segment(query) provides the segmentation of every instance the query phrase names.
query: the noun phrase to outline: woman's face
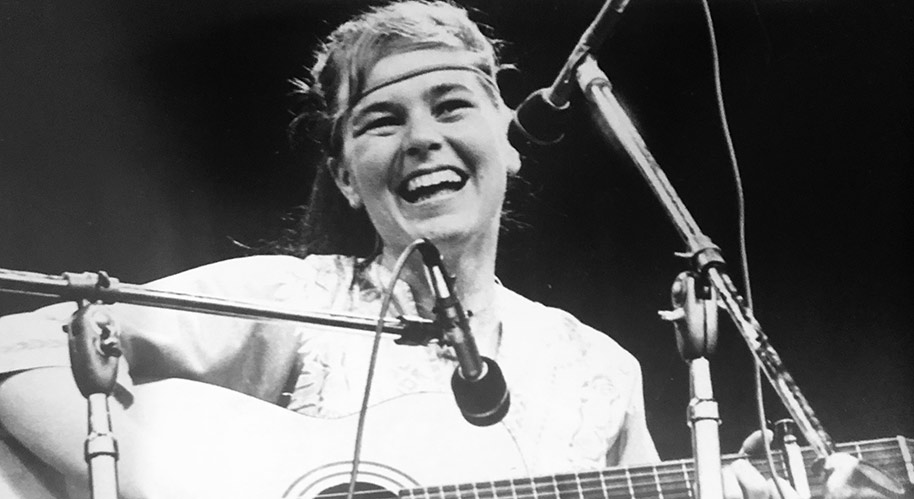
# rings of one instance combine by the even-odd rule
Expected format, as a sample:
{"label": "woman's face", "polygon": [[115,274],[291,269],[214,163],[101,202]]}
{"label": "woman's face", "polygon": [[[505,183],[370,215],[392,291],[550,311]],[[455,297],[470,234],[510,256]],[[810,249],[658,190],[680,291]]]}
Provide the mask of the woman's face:
{"label": "woman's face", "polygon": [[[520,165],[518,155],[507,141],[508,110],[495,104],[480,75],[471,70],[439,69],[409,77],[373,91],[355,105],[342,129],[343,147],[335,172],[338,186],[351,203],[364,205],[386,248],[398,252],[416,238],[425,237],[437,243],[457,245],[490,240],[495,243],[508,172],[516,172]],[[468,54],[458,51],[423,50],[392,55],[379,61],[369,73],[365,89],[415,70],[448,63],[466,64]]]}

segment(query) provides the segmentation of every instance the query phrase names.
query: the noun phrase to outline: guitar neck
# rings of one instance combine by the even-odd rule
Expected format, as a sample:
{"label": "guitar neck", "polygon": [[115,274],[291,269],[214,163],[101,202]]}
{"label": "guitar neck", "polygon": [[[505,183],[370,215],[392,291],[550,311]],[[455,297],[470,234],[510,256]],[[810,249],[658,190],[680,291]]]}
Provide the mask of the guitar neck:
{"label": "guitar neck", "polygon": [[[914,462],[912,462],[912,449],[914,449],[914,440],[900,436],[895,438],[880,439],[842,444],[838,445],[838,450],[856,457],[881,470],[900,483],[908,487],[914,484]],[[813,469],[818,457],[812,448],[803,448],[802,453],[803,462],[813,497],[822,497],[824,493],[824,481],[822,475]],[[787,464],[781,452],[776,452],[773,456],[775,471],[779,477],[788,477]],[[750,460],[753,464],[767,478],[771,477],[769,466],[765,458]],[[726,462],[730,462],[737,457],[726,456]]]}
{"label": "guitar neck", "polygon": [[[602,471],[564,474],[560,475],[424,488],[409,489],[400,492],[401,499],[640,499],[694,499],[694,461],[685,459],[660,463],[656,465],[609,469]],[[902,484],[914,485],[914,464],[912,460],[912,439],[898,437],[838,445],[839,450],[850,454],[877,467]],[[819,474],[809,472],[817,456],[808,447],[802,453],[813,498],[822,496],[823,482]],[[779,476],[787,476],[787,466],[780,452],[774,452],[775,470]],[[751,460],[763,475],[771,477],[766,459]],[[723,456],[723,462],[727,463],[742,457],[737,455]]]}

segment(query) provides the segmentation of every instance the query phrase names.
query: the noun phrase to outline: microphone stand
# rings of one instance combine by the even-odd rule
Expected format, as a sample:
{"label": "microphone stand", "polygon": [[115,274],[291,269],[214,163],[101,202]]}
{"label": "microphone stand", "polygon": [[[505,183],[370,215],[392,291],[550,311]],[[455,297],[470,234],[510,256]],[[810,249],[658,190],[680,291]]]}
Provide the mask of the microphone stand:
{"label": "microphone stand", "polygon": [[[68,344],[74,379],[82,395],[87,399],[88,417],[88,432],[85,442],[84,453],[88,468],[92,499],[115,499],[119,496],[117,471],[118,447],[111,425],[108,401],[114,387],[121,353],[116,325],[98,323],[89,315],[91,304],[99,302],[109,304],[117,302],[251,319],[273,319],[352,329],[368,333],[376,328],[377,319],[349,314],[317,313],[275,308],[268,305],[229,300],[219,298],[155,290],[120,282],[104,273],[65,273],[61,276],[0,269],[0,292],[4,292],[62,298],[77,301],[78,309],[64,328],[68,335]],[[400,344],[419,345],[441,340],[441,332],[432,320],[402,316],[395,320],[384,318],[383,332],[396,336],[395,341]]]}
{"label": "microphone stand", "polygon": [[587,101],[591,104],[599,130],[609,139],[615,137],[634,162],[667,213],[687,247],[687,251],[679,255],[690,258],[693,271],[719,294],[719,301],[748,345],[779,397],[818,457],[825,458],[836,452],[834,443],[817,418],[811,406],[785,367],[728,275],[724,270],[725,262],[718,247],[702,232],[648,149],[642,137],[613,94],[609,80],[592,56],[587,55],[577,69],[577,81]]}
{"label": "microphone stand", "polygon": [[[279,308],[269,304],[232,300],[216,297],[151,289],[140,285],[124,283],[103,273],[75,273],[65,272],[62,276],[4,269],[0,268],[0,292],[49,297],[76,301],[83,299],[92,302],[121,303],[211,314],[239,318],[263,320],[267,319],[288,321],[341,328],[373,334],[377,323],[377,318],[353,314],[305,311]],[[416,316],[401,316],[395,319],[384,318],[383,332],[394,337],[398,344],[422,345],[439,340],[441,335],[433,321]],[[108,284],[98,285],[100,277]]]}
{"label": "microphone stand", "polygon": [[[610,141],[614,136],[636,165],[667,213],[687,247],[687,251],[676,255],[689,258],[695,276],[707,285],[718,297],[717,302],[726,310],[780,399],[820,462],[837,452],[835,444],[816,416],[811,406],[790,374],[725,270],[725,263],[718,247],[702,232],[648,149],[633,123],[612,93],[609,80],[599,67],[592,55],[587,54],[576,69],[576,78],[579,86],[591,107],[599,129]],[[902,497],[906,490],[880,469],[861,461],[854,469],[854,480],[890,497]]]}

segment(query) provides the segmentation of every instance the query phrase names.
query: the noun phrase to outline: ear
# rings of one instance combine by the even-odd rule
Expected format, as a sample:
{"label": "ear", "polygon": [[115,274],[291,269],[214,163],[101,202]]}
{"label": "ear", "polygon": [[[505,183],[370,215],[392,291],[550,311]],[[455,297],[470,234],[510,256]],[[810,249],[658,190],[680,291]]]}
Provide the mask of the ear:
{"label": "ear", "polygon": [[353,175],[349,167],[344,162],[330,157],[328,160],[328,168],[331,173],[338,188],[353,209],[359,209],[362,205],[362,201],[355,184]]}
{"label": "ear", "polygon": [[520,171],[522,162],[521,163],[520,153],[510,143],[506,137],[505,142],[505,157],[504,159],[507,171],[509,175],[515,175]]}
{"label": "ear", "polygon": [[510,125],[513,118],[513,111],[502,103],[500,112],[504,121],[504,125],[502,161],[504,162],[508,175],[514,175],[518,173],[522,164],[519,152],[511,143],[508,137]]}

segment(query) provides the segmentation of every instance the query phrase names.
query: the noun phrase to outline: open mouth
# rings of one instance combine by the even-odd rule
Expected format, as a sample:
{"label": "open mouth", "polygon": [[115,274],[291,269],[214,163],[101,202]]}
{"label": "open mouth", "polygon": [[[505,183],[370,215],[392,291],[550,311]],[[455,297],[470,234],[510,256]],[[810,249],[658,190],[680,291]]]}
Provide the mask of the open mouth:
{"label": "open mouth", "polygon": [[410,203],[417,203],[441,195],[458,191],[464,187],[468,179],[468,174],[452,168],[446,167],[409,176],[402,182],[397,190],[398,194],[406,201]]}

